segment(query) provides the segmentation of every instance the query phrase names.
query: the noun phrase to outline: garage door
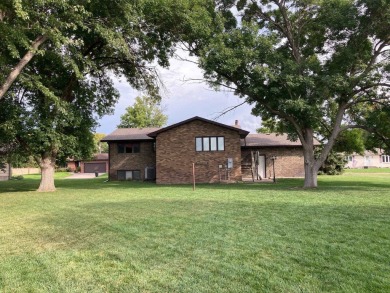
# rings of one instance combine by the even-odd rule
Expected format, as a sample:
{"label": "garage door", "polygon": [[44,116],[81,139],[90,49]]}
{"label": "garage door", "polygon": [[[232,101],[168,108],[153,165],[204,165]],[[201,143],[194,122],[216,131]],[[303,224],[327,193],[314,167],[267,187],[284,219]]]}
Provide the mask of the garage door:
{"label": "garage door", "polygon": [[94,172],[102,173],[106,173],[106,163],[85,163],[84,166],[84,173],[96,173]]}

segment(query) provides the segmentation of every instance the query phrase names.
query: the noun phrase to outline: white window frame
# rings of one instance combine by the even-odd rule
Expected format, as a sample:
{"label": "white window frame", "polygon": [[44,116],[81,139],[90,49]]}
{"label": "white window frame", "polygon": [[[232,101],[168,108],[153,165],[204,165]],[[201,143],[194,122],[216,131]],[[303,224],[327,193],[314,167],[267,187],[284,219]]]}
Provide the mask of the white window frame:
{"label": "white window frame", "polygon": [[196,152],[220,152],[225,150],[225,137],[221,136],[203,136],[199,137],[195,137],[195,148]]}
{"label": "white window frame", "polygon": [[390,155],[382,155],[381,158],[382,163],[389,164],[390,162]]}

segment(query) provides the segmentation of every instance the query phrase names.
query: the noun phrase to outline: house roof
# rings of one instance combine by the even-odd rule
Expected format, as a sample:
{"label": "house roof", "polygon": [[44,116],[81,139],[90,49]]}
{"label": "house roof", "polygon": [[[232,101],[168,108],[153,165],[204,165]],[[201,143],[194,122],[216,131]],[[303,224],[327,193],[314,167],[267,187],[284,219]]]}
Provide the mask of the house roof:
{"label": "house roof", "polygon": [[148,134],[155,131],[159,130],[161,128],[119,128],[115,130],[115,131],[108,135],[104,137],[101,141],[104,142],[115,141],[136,140],[153,140],[153,138],[149,137]]}
{"label": "house roof", "polygon": [[[241,140],[241,146],[244,147],[262,147],[285,146],[289,147],[294,146],[300,146],[302,145],[300,141],[299,140],[295,141],[290,141],[287,136],[286,134],[281,134],[283,135],[272,133],[267,134],[259,133],[257,134],[250,134],[244,139],[246,140]],[[319,145],[320,143],[316,140],[315,139],[314,145]]]}
{"label": "house roof", "polygon": [[233,130],[238,132],[239,133],[241,138],[245,138],[249,133],[249,132],[233,126],[231,126],[210,120],[197,116],[191,118],[169,126],[159,129],[148,134],[148,136],[155,138],[157,135],[168,130],[172,129],[191,122],[196,120],[212,124],[225,128]]}

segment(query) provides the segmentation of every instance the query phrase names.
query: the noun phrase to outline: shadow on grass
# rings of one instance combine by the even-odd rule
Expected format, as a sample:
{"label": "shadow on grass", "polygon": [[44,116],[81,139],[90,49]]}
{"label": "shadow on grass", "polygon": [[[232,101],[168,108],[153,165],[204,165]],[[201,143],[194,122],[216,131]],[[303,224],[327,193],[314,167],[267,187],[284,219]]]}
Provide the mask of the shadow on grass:
{"label": "shadow on grass", "polygon": [[[303,189],[303,178],[297,178],[295,179],[278,179],[276,183],[269,182],[251,183],[253,182],[225,184],[221,183],[205,184],[196,184],[196,190],[285,190],[301,190],[307,192],[315,192],[335,190],[346,191],[361,191],[390,190],[390,181],[375,181],[369,178],[364,181],[342,178],[342,180],[331,180],[327,179],[326,181],[319,180],[319,187],[316,189]],[[120,190],[129,189],[186,189],[191,190],[193,186],[189,184],[177,185],[157,185],[153,182],[139,182],[131,181],[127,182],[119,181],[108,181],[104,178],[96,178],[92,179],[59,179],[55,180],[55,185],[58,190],[95,190],[116,189]],[[39,185],[39,179],[25,179],[21,180],[15,180],[0,182],[0,193],[26,192],[36,191]]]}

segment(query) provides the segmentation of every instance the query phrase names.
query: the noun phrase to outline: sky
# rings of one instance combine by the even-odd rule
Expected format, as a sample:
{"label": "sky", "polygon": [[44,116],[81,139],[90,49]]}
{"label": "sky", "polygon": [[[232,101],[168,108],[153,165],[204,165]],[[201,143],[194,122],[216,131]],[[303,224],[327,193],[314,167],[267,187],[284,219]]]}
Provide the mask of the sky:
{"label": "sky", "polygon": [[[197,60],[189,57],[182,52],[179,52],[181,58],[172,59],[169,69],[158,68],[159,75],[163,83],[164,87],[162,94],[162,105],[164,109],[164,113],[168,116],[168,125],[172,124],[197,116],[212,120],[229,125],[233,125],[237,119],[242,129],[255,133],[261,122],[261,118],[251,115],[251,105],[245,104],[227,113],[216,119],[217,116],[228,108],[239,104],[244,101],[227,90],[214,91],[206,83],[197,81],[189,81],[192,79],[203,79],[202,71],[192,62],[181,60],[187,58],[193,61]],[[113,115],[107,115],[99,120],[100,127],[95,132],[108,134],[114,131],[120,122],[120,116],[124,114],[126,107],[133,105],[136,97],[143,94],[135,90],[125,81],[114,79],[115,86],[120,93],[120,98],[117,104]]]}

